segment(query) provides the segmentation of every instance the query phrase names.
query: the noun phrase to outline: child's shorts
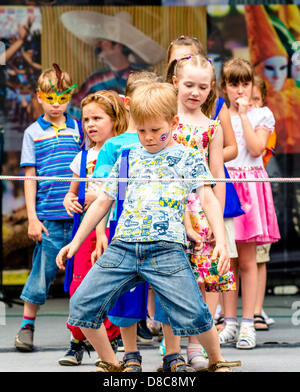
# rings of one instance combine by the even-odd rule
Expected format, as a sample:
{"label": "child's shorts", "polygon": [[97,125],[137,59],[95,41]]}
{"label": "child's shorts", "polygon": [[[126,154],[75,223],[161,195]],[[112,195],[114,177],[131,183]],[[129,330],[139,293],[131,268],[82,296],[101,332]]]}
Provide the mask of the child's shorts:
{"label": "child's shorts", "polygon": [[271,244],[266,244],[258,246],[257,247],[257,263],[266,263],[266,262],[270,261],[270,254]]}
{"label": "child's shorts", "polygon": [[42,231],[42,241],[36,243],[33,256],[32,269],[27,281],[22,291],[20,298],[25,301],[37,305],[43,305],[45,302],[49,291],[50,285],[55,278],[58,271],[58,268],[56,264],[56,257],[61,248],[67,245],[71,241],[73,225],[73,219],[66,219],[64,220],[45,220],[42,222],[49,232],[49,237]]}
{"label": "child's shorts", "polygon": [[185,253],[184,247],[179,243],[160,241],[156,242],[134,243],[125,242],[115,239],[91,269],[71,299],[69,324],[85,328],[99,329],[108,312],[112,309],[120,295],[145,281],[149,283],[157,295],[172,327],[174,335],[195,335],[203,333],[211,329],[213,325],[213,321],[207,305],[203,301],[201,293]]}

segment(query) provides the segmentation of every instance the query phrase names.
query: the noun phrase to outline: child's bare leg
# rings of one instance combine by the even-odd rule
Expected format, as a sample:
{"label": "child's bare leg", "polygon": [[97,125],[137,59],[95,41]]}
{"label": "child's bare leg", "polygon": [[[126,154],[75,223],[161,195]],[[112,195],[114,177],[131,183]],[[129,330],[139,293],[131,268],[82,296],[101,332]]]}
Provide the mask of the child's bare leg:
{"label": "child's bare leg", "polygon": [[179,353],[181,352],[180,341],[180,336],[175,336],[172,331],[171,325],[169,324],[162,324],[162,327],[165,340],[166,354],[164,355],[167,355],[175,353]]}
{"label": "child's bare leg", "polygon": [[170,324],[162,324],[164,335],[165,340],[166,352],[163,359],[163,368],[166,373],[170,371],[175,372],[194,372],[195,370],[190,366],[186,364],[184,358],[180,354],[181,350],[180,345],[180,336],[176,336],[173,334],[172,329]]}
{"label": "child's bare leg", "polygon": [[219,339],[217,330],[215,326],[213,326],[210,330],[199,335],[196,335],[198,342],[202,345],[206,352],[208,356],[210,364],[221,361],[225,361],[221,353]]}
{"label": "child's bare leg", "polygon": [[[209,359],[209,365],[215,364],[219,362],[226,362],[221,354],[219,339],[217,329],[213,324],[213,327],[208,331],[197,336],[199,342],[205,349]],[[240,361],[232,361],[234,362],[229,362],[221,367],[216,368],[214,371],[221,372],[225,372],[230,371],[231,367],[237,366],[241,366]]]}
{"label": "child's bare leg", "polygon": [[80,328],[83,333],[94,348],[102,361],[111,363],[119,367],[119,362],[112,348],[108,338],[106,330],[103,323],[99,329]]}
{"label": "child's bare leg", "polygon": [[125,353],[134,352],[138,351],[137,342],[136,344],[137,338],[137,325],[136,323],[132,325],[127,327],[120,327],[122,339],[124,345]]}
{"label": "child's bare leg", "polygon": [[217,306],[219,302],[219,293],[215,292],[207,292],[206,295],[206,302],[209,308],[210,312],[214,318],[216,312]]}
{"label": "child's bare leg", "polygon": [[[199,283],[199,288],[201,292],[203,299],[203,301],[207,303],[207,294],[208,294],[205,289],[205,284],[203,283]],[[190,337],[189,335],[189,344],[199,344],[197,337],[195,335],[191,335]],[[203,349],[199,347],[200,352]]]}
{"label": "child's bare leg", "polygon": [[258,278],[257,276],[256,247],[256,242],[251,242],[247,243],[237,243],[239,258],[239,266],[241,274],[242,303],[243,310],[242,314],[244,318],[254,318],[254,310],[256,301],[257,289],[257,282]]}
{"label": "child's bare leg", "polygon": [[24,304],[24,316],[35,318],[36,316],[40,306],[38,305],[33,304],[25,301]]}
{"label": "child's bare leg", "polygon": [[225,318],[236,318],[237,316],[238,297],[239,289],[239,272],[238,259],[234,258],[232,259],[231,260],[231,265],[232,269],[236,282],[236,290],[226,292],[222,292],[221,296],[222,296],[223,301],[224,315]]}

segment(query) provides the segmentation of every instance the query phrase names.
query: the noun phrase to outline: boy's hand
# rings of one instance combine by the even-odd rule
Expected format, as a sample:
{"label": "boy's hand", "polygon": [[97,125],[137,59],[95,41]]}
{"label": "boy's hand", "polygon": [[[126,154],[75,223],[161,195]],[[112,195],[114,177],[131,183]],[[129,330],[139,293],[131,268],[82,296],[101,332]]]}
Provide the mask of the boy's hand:
{"label": "boy's hand", "polygon": [[187,237],[192,243],[193,241],[194,246],[194,250],[196,251],[200,251],[203,247],[203,240],[201,236],[196,231],[191,228],[188,228],[186,231]]}
{"label": "boy's hand", "polygon": [[65,268],[67,260],[68,259],[72,258],[74,256],[78,249],[78,247],[74,246],[71,241],[71,243],[62,248],[59,252],[56,258],[56,263],[59,269],[64,270],[65,270]]}
{"label": "boy's hand", "polygon": [[213,251],[212,260],[216,260],[219,258],[217,269],[219,273],[219,276],[223,276],[223,275],[227,274],[230,268],[230,258],[226,245],[218,245],[217,243]]}
{"label": "boy's hand", "polygon": [[36,242],[40,242],[42,239],[42,232],[45,232],[48,237],[49,235],[49,233],[45,226],[44,226],[40,220],[36,219],[32,220],[29,220],[28,225],[28,237],[32,240]]}
{"label": "boy's hand", "polygon": [[96,249],[92,252],[91,257],[91,261],[92,265],[94,265],[96,261],[107,248],[108,246],[108,241],[107,237],[105,233],[101,234],[98,234],[97,236],[97,240]]}
{"label": "boy's hand", "polygon": [[69,216],[72,217],[74,216],[74,213],[82,213],[83,211],[83,209],[81,205],[78,201],[78,197],[71,197],[66,195],[65,200],[64,198],[63,204]]}

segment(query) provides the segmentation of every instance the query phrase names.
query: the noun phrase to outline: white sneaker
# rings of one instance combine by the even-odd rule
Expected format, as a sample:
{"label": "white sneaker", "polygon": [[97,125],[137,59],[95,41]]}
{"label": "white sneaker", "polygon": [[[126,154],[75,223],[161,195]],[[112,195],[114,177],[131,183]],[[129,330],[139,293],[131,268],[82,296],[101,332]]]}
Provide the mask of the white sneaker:
{"label": "white sneaker", "polygon": [[254,324],[248,323],[243,323],[242,321],[240,328],[238,339],[236,344],[236,348],[241,349],[251,349],[255,347],[256,347],[256,334],[254,326]]}
{"label": "white sneaker", "polygon": [[221,345],[224,344],[228,343],[235,342],[237,341],[238,331],[238,322],[236,321],[226,321],[225,324],[224,328],[219,332],[219,341]]}

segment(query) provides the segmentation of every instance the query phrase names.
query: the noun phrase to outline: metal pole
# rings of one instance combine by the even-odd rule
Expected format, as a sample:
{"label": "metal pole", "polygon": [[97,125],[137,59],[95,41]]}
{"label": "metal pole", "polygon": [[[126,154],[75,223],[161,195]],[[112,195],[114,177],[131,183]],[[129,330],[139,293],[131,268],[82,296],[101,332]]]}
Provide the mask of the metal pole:
{"label": "metal pole", "polygon": [[[2,206],[3,188],[2,181],[0,181],[0,233],[0,301],[3,297],[3,291],[2,293],[3,287],[3,267],[4,269],[3,260],[3,235],[2,228],[3,224],[2,213]],[[4,131],[3,126],[0,126],[0,174],[2,174],[3,157],[4,143]]]}

